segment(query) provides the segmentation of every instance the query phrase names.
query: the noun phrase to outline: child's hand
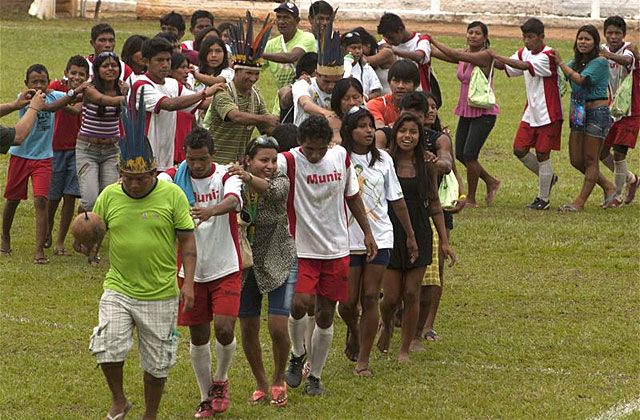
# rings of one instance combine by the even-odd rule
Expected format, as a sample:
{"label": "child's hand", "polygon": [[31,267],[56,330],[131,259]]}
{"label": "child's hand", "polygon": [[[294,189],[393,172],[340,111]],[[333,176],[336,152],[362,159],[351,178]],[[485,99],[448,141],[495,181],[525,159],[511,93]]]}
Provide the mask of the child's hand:
{"label": "child's hand", "polygon": [[23,90],[18,97],[16,101],[16,103],[22,107],[26,106],[36,93],[36,89],[23,89]]}
{"label": "child's hand", "polygon": [[119,83],[120,90],[123,96],[127,96],[128,93],[130,88],[129,89],[129,85],[126,82],[122,81],[117,82]]}
{"label": "child's hand", "polygon": [[30,102],[29,101],[29,106],[35,109],[35,110],[40,111],[44,108],[45,102],[45,94],[41,92],[43,91],[38,90],[33,93],[33,96]]}
{"label": "child's hand", "polygon": [[92,86],[91,82],[90,81],[86,81],[82,83],[78,88],[74,89],[74,91],[76,94],[76,95],[81,93],[88,87]]}

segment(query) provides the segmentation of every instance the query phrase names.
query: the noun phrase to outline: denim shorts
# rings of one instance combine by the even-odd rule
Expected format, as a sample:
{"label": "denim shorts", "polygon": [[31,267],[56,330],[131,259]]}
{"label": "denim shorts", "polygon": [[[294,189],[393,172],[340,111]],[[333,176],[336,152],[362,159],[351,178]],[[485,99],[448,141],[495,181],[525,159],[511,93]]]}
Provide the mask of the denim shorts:
{"label": "denim shorts", "polygon": [[601,106],[596,108],[586,110],[585,124],[581,127],[571,127],[571,131],[583,132],[592,137],[605,140],[612,124],[612,120],[611,118],[609,106]]}
{"label": "denim shorts", "polygon": [[367,254],[350,254],[350,267],[358,267],[362,266],[366,264],[381,265],[386,267],[390,261],[391,249],[386,248],[382,249],[379,249],[374,259],[367,263]]}
{"label": "denim shorts", "polygon": [[75,149],[72,150],[54,151],[52,167],[52,175],[49,193],[49,200],[57,200],[61,198],[65,195],[80,197],[80,189],[76,172],[76,154]]}
{"label": "denim shorts", "polygon": [[[267,293],[268,297],[268,314],[274,315],[289,316],[292,299],[295,291],[295,287],[297,279],[298,267],[296,261],[291,268],[289,275],[283,284],[279,287]],[[250,268],[244,271],[245,280],[242,289],[238,317],[243,318],[261,315],[262,299],[263,295],[260,292],[257,285],[253,268]]]}

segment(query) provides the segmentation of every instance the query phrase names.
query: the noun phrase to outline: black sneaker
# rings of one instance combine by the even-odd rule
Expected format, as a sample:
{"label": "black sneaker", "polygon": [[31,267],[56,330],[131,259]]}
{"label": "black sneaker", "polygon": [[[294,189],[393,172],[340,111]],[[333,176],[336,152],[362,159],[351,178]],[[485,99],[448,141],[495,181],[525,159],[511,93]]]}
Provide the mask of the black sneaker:
{"label": "black sneaker", "polygon": [[324,390],[321,384],[320,379],[310,375],[309,376],[306,383],[304,389],[305,393],[312,396],[318,396],[323,394]]}
{"label": "black sneaker", "polygon": [[534,201],[531,204],[527,205],[527,208],[535,210],[546,210],[550,208],[550,202],[548,201],[543,200],[538,197],[536,197]]}
{"label": "black sneaker", "polygon": [[298,357],[291,353],[291,357],[289,362],[289,366],[285,374],[285,381],[287,385],[293,388],[297,388],[301,384],[303,367],[306,359],[306,353]]}

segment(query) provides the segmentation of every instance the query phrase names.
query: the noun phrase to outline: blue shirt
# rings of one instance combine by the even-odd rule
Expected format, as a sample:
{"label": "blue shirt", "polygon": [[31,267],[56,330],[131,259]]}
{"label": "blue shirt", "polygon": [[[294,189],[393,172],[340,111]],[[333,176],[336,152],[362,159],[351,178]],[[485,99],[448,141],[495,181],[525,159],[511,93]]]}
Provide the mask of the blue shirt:
{"label": "blue shirt", "polygon": [[[571,86],[572,92],[582,93],[585,97],[585,101],[589,101],[599,99],[608,99],[609,65],[607,59],[599,57],[590,61],[583,70],[579,72],[583,78],[589,78],[589,82],[585,85],[580,86],[571,80]],[[568,63],[568,67],[572,67],[574,60],[572,60]]]}
{"label": "blue shirt", "polygon": [[[52,145],[54,129],[54,124],[55,112],[42,111],[37,113],[36,121],[30,132],[21,145],[17,146],[13,146],[8,150],[11,155],[27,159],[40,160],[54,157]],[[57,91],[52,91],[46,94],[45,104],[49,104],[65,96],[65,93]],[[26,111],[26,107],[19,110],[19,116],[22,117]]]}

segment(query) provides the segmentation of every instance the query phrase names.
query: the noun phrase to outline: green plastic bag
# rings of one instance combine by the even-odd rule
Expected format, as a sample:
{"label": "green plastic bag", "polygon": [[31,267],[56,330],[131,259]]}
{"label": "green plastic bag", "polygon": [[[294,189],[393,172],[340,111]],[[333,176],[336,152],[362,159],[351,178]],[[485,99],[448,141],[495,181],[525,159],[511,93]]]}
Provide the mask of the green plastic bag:
{"label": "green plastic bag", "polygon": [[476,66],[472,71],[468,93],[468,104],[473,107],[487,109],[493,107],[496,103],[495,95],[491,86],[491,82],[493,71],[493,62],[492,64],[488,80],[481,68]]}
{"label": "green plastic bag", "polygon": [[631,106],[633,83],[632,73],[629,73],[619,85],[612,102],[610,106],[611,115],[614,119],[618,119],[628,115]]}
{"label": "green plastic bag", "polygon": [[445,210],[454,208],[458,199],[459,195],[459,184],[452,170],[448,174],[444,175],[440,183],[439,190],[438,192],[441,205]]}

